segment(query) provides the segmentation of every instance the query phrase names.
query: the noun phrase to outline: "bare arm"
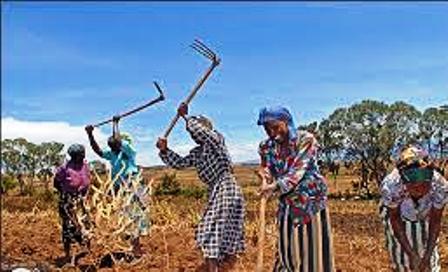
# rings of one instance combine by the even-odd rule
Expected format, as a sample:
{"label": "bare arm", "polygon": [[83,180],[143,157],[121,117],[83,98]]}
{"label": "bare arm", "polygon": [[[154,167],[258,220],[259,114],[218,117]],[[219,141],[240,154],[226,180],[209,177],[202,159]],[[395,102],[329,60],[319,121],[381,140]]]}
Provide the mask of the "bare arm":
{"label": "bare arm", "polygon": [[414,268],[420,260],[420,256],[418,254],[411,246],[405,232],[405,228],[404,223],[400,215],[400,211],[399,207],[395,208],[388,208],[389,212],[391,225],[395,236],[399,242],[401,246],[408,256],[410,256],[411,262],[413,264]]}
{"label": "bare arm", "polygon": [[85,127],[85,129],[88,135],[89,141],[91,146],[95,153],[101,157],[103,157],[103,153],[101,149],[97,143],[93,135],[93,126],[89,125]]}
{"label": "bare arm", "polygon": [[441,229],[441,220],[443,212],[443,208],[439,209],[432,207],[429,214],[429,231],[427,244],[425,252],[422,261],[420,265],[420,271],[428,271],[430,268],[430,261],[433,251],[437,244],[437,241],[439,237]]}

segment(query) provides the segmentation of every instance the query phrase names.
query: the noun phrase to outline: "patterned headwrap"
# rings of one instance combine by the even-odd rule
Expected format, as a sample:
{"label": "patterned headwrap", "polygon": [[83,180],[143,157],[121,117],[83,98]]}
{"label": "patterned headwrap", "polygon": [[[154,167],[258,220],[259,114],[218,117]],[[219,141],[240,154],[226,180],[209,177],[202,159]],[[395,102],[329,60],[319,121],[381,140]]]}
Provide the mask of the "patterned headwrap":
{"label": "patterned headwrap", "polygon": [[195,118],[198,122],[200,124],[204,127],[210,130],[213,130],[213,125],[210,119],[203,115],[200,115],[196,116],[192,116],[192,118]]}
{"label": "patterned headwrap", "polygon": [[429,160],[429,155],[427,151],[421,147],[416,145],[412,145],[405,148],[401,151],[399,160],[397,166],[400,172],[400,174],[404,183],[424,182],[428,182],[432,180],[433,174],[433,169]]}
{"label": "patterned headwrap", "polygon": [[72,144],[68,149],[67,153],[69,154],[72,159],[75,155],[85,154],[85,149],[83,145],[79,144]]}
{"label": "patterned headwrap", "polygon": [[133,143],[133,139],[131,135],[129,133],[125,132],[121,132],[120,135],[121,140],[127,141],[131,146]]}
{"label": "patterned headwrap", "polygon": [[[128,145],[133,145],[133,139],[131,135],[129,133],[125,132],[121,132],[120,135],[119,139],[122,141],[126,141],[130,144]],[[114,136],[110,136],[108,139],[108,140],[109,147],[112,143],[113,145],[116,140],[117,142],[117,140]]]}
{"label": "patterned headwrap", "polygon": [[283,121],[287,122],[288,127],[289,135],[292,138],[296,138],[297,134],[296,130],[292,116],[288,110],[288,109],[279,106],[277,107],[273,107],[269,108],[265,107],[261,109],[259,113],[259,117],[257,123],[260,126],[265,124],[266,122],[274,120],[277,121]]}

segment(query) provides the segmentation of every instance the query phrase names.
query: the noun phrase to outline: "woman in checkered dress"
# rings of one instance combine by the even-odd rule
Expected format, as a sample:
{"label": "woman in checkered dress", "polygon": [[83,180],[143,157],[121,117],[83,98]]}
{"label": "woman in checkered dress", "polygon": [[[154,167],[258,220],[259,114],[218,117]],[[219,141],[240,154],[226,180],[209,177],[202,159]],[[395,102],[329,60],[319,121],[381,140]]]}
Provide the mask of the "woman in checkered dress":
{"label": "woman in checkered dress", "polygon": [[179,115],[185,119],[187,129],[191,136],[198,146],[192,149],[188,155],[183,157],[168,148],[166,139],[162,138],[158,140],[157,146],[160,150],[159,154],[164,163],[171,167],[178,169],[189,167],[195,167],[199,177],[208,187],[208,201],[206,209],[197,227],[195,235],[198,248],[202,250],[208,271],[217,271],[218,264],[222,264],[228,260],[233,260],[236,254],[243,252],[245,247],[244,240],[244,201],[242,192],[233,175],[232,164],[223,136],[213,128],[210,120],[202,116],[186,117],[188,109],[186,104],[182,104],[178,110]]}

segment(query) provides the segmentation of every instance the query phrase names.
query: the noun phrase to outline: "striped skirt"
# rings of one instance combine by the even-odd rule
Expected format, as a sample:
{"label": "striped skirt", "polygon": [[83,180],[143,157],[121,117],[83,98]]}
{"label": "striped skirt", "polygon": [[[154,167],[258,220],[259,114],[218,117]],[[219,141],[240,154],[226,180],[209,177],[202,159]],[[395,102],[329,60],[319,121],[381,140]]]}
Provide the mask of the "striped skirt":
{"label": "striped skirt", "polygon": [[[391,261],[393,270],[399,272],[410,271],[410,263],[409,256],[402,249],[399,241],[395,238],[389,218],[388,209],[386,206],[380,204],[380,214],[385,228],[386,246],[389,252],[389,256]],[[428,238],[429,222],[427,221],[414,221],[403,220],[405,227],[407,237],[411,247],[416,248],[420,255],[423,256],[426,248],[426,242]],[[431,257],[431,272],[441,272],[440,259],[437,246],[436,245]]]}
{"label": "striped skirt", "polygon": [[277,251],[276,262],[274,268],[275,272],[285,271],[290,272],[331,272],[335,270],[332,248],[331,227],[328,208],[316,214],[309,223],[302,225],[294,226],[288,214],[288,210],[284,213],[283,218],[279,218],[278,226],[279,230],[278,250]]}

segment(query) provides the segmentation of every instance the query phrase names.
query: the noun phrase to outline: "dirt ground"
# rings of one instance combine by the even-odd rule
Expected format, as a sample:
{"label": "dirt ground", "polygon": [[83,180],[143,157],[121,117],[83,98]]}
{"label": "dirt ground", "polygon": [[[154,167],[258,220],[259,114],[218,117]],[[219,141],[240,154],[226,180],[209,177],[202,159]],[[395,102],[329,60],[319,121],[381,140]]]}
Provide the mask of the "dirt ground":
{"label": "dirt ground", "polygon": [[[101,256],[101,245],[92,244],[92,254],[81,259],[77,268],[66,266],[57,269],[58,257],[64,255],[60,238],[60,223],[55,207],[36,202],[33,198],[10,195],[2,198],[2,263],[4,270],[8,265],[13,266],[39,267],[43,270],[53,271],[57,270],[68,271],[94,271],[92,264],[98,264]],[[142,239],[146,255],[139,260],[131,263],[122,262],[109,269],[99,269],[103,271],[201,271],[202,258],[199,251],[195,249],[194,236],[194,227],[201,215],[205,200],[182,196],[153,197],[151,207],[151,218],[152,222],[151,233]],[[330,205],[334,252],[337,271],[390,271],[387,253],[385,249],[383,229],[378,214],[376,201],[352,200],[341,200],[331,199]],[[236,177],[243,188],[246,200],[246,252],[238,258],[233,271],[254,271],[257,255],[258,219],[258,199],[256,192],[258,182],[251,167],[240,167],[236,169]],[[273,264],[276,239],[274,220],[276,201],[270,200],[267,212],[267,228],[264,263],[265,271],[270,271]],[[445,213],[440,243],[443,271],[448,270],[448,218]],[[350,190],[352,177],[343,174],[335,182],[330,179],[329,184],[333,192]],[[188,170],[177,172],[177,177],[183,186],[201,186],[194,172]],[[156,178],[156,182],[167,170],[152,170],[146,171],[146,175]]]}

